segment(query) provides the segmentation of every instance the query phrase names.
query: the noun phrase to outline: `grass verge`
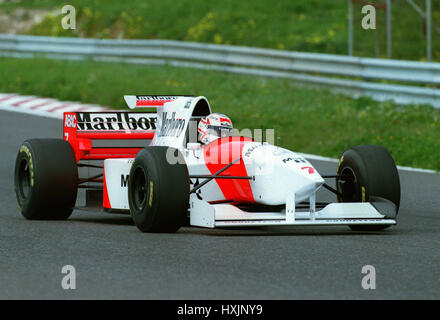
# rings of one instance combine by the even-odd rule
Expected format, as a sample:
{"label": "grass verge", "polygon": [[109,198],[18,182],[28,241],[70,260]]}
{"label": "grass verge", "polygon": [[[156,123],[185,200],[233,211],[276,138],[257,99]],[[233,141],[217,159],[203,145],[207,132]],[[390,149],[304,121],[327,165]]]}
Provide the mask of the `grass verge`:
{"label": "grass verge", "polygon": [[[238,1],[234,0],[211,1],[201,0],[132,0],[128,3],[120,0],[73,0],[69,1],[49,0],[7,0],[0,4],[0,10],[10,13],[18,9],[26,10],[35,9],[60,10],[62,6],[69,4],[75,6],[77,19],[76,30],[64,30],[61,25],[63,15],[50,13],[42,21],[31,28],[28,33],[38,35],[94,37],[99,38],[127,38],[172,39],[190,41],[263,47],[288,50],[343,54],[347,54],[348,22],[348,0],[279,0],[275,2],[267,0]],[[426,60],[425,24],[423,20],[405,0],[392,0],[393,59]],[[354,33],[355,41],[354,54],[358,56],[370,56],[387,57],[386,30],[386,14],[384,9],[377,9],[376,18],[376,30],[363,30],[360,23],[364,16],[361,12],[363,4],[354,2]],[[432,20],[435,25],[432,34],[433,60],[440,61],[440,33],[436,31],[440,17],[440,1],[432,1]],[[374,3],[384,4],[386,0],[375,0]],[[424,1],[417,2],[424,9]]]}
{"label": "grass verge", "polygon": [[274,128],[278,145],[302,152],[337,157],[348,147],[360,144],[379,144],[385,146],[400,165],[440,170],[440,159],[438,155],[440,148],[440,111],[427,106],[399,106],[389,102],[380,103],[366,98],[352,99],[342,95],[335,95],[324,89],[312,89],[287,80],[253,77],[220,72],[180,68],[107,63],[63,61],[40,59],[9,59],[0,59],[0,69],[2,73],[0,80],[0,92],[13,92],[58,98],[62,100],[79,101],[87,103],[95,103],[116,108],[126,108],[123,98],[123,94],[184,94],[203,95],[208,98],[214,111],[225,113],[231,117],[236,128]]}

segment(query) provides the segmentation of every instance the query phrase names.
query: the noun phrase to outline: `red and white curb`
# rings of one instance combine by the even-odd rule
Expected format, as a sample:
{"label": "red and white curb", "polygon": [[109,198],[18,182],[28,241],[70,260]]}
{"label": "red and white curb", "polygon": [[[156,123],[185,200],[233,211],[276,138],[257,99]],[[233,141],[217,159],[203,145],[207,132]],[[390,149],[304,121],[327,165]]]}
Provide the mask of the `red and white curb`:
{"label": "red and white curb", "polygon": [[[0,93],[0,110],[24,113],[40,116],[53,118],[62,119],[64,112],[98,112],[111,111],[112,109],[97,105],[85,104],[74,102],[67,102],[61,101],[51,98],[44,98],[33,96],[25,96],[17,94],[6,94]],[[298,153],[308,159],[337,163],[338,159],[320,156],[311,154]],[[434,170],[425,169],[402,166],[396,166],[400,170],[427,173],[440,173]]]}
{"label": "red and white curb", "polygon": [[2,110],[23,113],[52,118],[63,119],[63,112],[99,112],[108,111],[112,109],[97,105],[83,104],[76,102],[69,102],[61,101],[51,98],[45,98],[33,96],[25,96],[17,94],[6,94],[0,93],[0,110]]}

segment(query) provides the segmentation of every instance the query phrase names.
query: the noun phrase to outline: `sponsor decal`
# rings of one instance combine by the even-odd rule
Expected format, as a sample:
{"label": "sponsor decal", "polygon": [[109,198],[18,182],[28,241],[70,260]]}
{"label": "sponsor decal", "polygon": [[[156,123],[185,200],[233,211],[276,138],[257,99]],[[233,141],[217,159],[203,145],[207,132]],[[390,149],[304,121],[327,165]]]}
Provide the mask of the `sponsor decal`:
{"label": "sponsor decal", "polygon": [[252,146],[245,152],[245,156],[248,157],[249,157],[254,150],[264,145],[262,144],[259,144]]}
{"label": "sponsor decal", "polygon": [[121,112],[117,113],[78,113],[76,115],[76,122],[77,130],[81,131],[85,130],[90,131],[125,130],[138,131],[156,130],[156,115],[150,116],[144,113],[125,113]]}
{"label": "sponsor decal", "polygon": [[300,169],[305,170],[303,169],[308,169],[308,173],[311,174],[315,173],[314,172],[314,168],[312,167],[303,167]]}
{"label": "sponsor decal", "polygon": [[287,150],[279,147],[276,147],[273,152],[273,155],[278,156],[285,153],[289,153],[291,152]]}
{"label": "sponsor decal", "polygon": [[121,187],[127,187],[128,182],[129,180],[129,175],[127,174],[128,175],[121,174]]}
{"label": "sponsor decal", "polygon": [[180,97],[189,97],[187,96],[182,95],[172,96],[156,96],[158,95],[147,96],[137,95],[136,98],[136,105],[139,106],[158,106],[163,105],[168,102],[172,102]]}
{"label": "sponsor decal", "polygon": [[162,137],[179,137],[183,130],[184,130],[186,121],[184,119],[176,118],[176,112],[172,112],[171,118],[168,112],[164,112],[163,115],[163,121],[162,126],[160,130],[159,136]]}
{"label": "sponsor decal", "polygon": [[154,181],[150,181],[149,199],[149,205],[150,209],[152,207],[153,197],[153,192],[154,190],[153,185],[154,187],[153,182]]}
{"label": "sponsor decal", "polygon": [[65,119],[64,127],[65,126],[67,128],[76,128],[77,124],[77,118],[76,114],[66,114]]}
{"label": "sponsor decal", "polygon": [[338,218],[336,219],[332,219],[320,220],[323,222],[342,222],[346,223],[353,222],[360,222],[364,223],[373,222],[381,222],[385,220],[383,219],[376,218],[378,219],[372,218]]}
{"label": "sponsor decal", "polygon": [[137,100],[152,101],[158,101],[171,100],[175,100],[180,96],[159,96],[155,95],[147,96],[138,95],[136,96]]}
{"label": "sponsor decal", "polygon": [[[201,188],[197,190],[196,191],[195,193],[196,195],[199,200],[203,200],[201,193],[202,192],[202,188]],[[194,185],[194,188],[198,186],[200,183],[199,184],[199,180],[197,177],[195,184],[190,178],[190,185]]]}
{"label": "sponsor decal", "polygon": [[297,163],[306,163],[306,160],[302,158],[295,158],[289,157],[281,160],[283,161],[281,162],[286,163],[290,161],[293,161]]}
{"label": "sponsor decal", "polygon": [[337,169],[336,171],[339,172],[339,170],[340,166],[344,159],[344,156],[342,156],[339,160],[338,162]]}
{"label": "sponsor decal", "polygon": [[[27,155],[29,163],[28,162],[30,174],[30,179],[31,187],[33,187],[34,183],[34,176],[33,163],[31,153],[27,146],[21,146],[19,152],[23,152]],[[18,195],[16,191],[15,193],[16,202],[18,206],[18,207],[21,212],[23,211],[22,207],[18,198]]]}
{"label": "sponsor decal", "polygon": [[27,155],[29,163],[30,178],[31,186],[32,188],[34,185],[34,172],[32,156],[30,151],[28,147],[24,145],[20,148],[19,152],[23,152]]}
{"label": "sponsor decal", "polygon": [[184,107],[185,109],[189,109],[191,104],[193,100],[194,99],[188,99]]}
{"label": "sponsor decal", "polygon": [[21,206],[19,201],[18,198],[17,193],[15,193],[16,202],[21,213],[22,212],[23,212],[22,206]]}

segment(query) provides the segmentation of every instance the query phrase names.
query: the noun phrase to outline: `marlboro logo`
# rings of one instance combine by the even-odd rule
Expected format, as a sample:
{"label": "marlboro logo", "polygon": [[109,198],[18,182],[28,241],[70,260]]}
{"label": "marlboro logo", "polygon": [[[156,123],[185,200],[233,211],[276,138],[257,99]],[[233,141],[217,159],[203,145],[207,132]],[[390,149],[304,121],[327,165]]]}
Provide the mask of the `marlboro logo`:
{"label": "marlboro logo", "polygon": [[125,113],[121,112],[115,113],[81,113],[77,112],[77,131],[85,131],[83,130],[91,131],[115,131],[120,130],[141,131],[156,130],[156,115],[150,115],[143,113]]}
{"label": "marlboro logo", "polygon": [[168,112],[164,112],[163,115],[163,122],[162,127],[160,131],[159,136],[170,137],[179,137],[183,130],[184,130],[186,121],[184,119],[176,118],[178,119],[175,118],[176,112],[172,112],[172,114],[170,117]]}

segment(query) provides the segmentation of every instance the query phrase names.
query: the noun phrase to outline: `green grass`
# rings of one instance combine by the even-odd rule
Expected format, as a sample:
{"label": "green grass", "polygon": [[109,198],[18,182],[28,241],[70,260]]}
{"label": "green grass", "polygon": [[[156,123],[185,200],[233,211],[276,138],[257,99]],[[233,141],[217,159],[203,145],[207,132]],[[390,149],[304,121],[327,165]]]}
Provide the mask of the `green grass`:
{"label": "green grass", "polygon": [[[128,2],[116,0],[73,0],[69,1],[49,0],[22,0],[17,2],[5,1],[0,8],[9,12],[18,8],[60,8],[66,4],[75,5],[77,13],[77,31],[65,30],[61,28],[61,16],[49,15],[39,24],[33,27],[28,33],[37,35],[74,36],[109,38],[121,37],[130,38],[168,39],[239,45],[301,51],[347,54],[347,0],[279,0],[275,1],[263,0],[226,0],[218,1],[196,0],[132,0]],[[422,60],[426,57],[426,46],[422,20],[412,9],[405,0],[393,0],[393,58],[399,59]],[[386,57],[385,11],[381,9],[377,9],[377,31],[361,29],[361,4],[355,4],[355,55]],[[433,59],[440,62],[440,34],[433,31]],[[433,22],[440,21],[440,1],[432,1]],[[379,50],[376,52],[376,35]],[[375,0],[377,4],[386,0]]]}
{"label": "green grass", "polygon": [[206,71],[183,68],[104,63],[55,61],[42,59],[0,59],[0,69],[2,73],[0,80],[0,92],[17,92],[74,101],[93,103],[120,108],[126,108],[123,99],[123,94],[185,94],[204,95],[210,100],[213,110],[230,115],[236,128],[274,128],[277,144],[297,151],[333,157],[339,157],[342,151],[350,146],[361,144],[380,144],[389,149],[398,164],[440,170],[440,159],[437,154],[440,149],[440,111],[427,106],[398,106],[389,102],[380,103],[365,98],[353,99],[340,95],[331,94],[328,90],[307,88],[287,80],[252,77],[214,71]]}

